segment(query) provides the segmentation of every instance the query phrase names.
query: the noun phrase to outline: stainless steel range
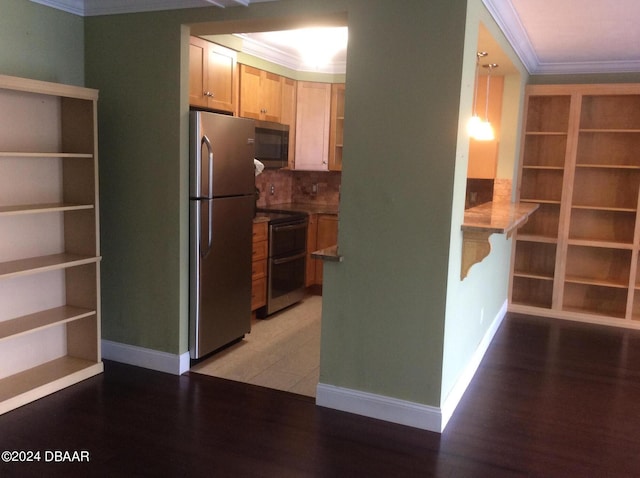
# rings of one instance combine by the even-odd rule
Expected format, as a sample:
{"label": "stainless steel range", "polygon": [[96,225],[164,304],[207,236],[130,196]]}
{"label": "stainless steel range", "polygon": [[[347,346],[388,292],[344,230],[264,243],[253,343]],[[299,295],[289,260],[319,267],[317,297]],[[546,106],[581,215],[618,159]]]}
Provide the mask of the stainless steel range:
{"label": "stainless steel range", "polygon": [[269,221],[269,249],[268,258],[267,305],[257,311],[257,316],[263,318],[274,313],[299,301],[304,297],[305,291],[306,256],[308,216],[306,213],[289,211],[257,209],[256,217],[267,217]]}

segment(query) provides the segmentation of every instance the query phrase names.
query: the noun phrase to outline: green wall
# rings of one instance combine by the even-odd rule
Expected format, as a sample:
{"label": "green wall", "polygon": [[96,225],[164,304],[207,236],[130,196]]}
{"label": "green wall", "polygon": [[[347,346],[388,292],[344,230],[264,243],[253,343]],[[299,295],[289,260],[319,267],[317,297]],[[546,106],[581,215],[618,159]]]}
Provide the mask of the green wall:
{"label": "green wall", "polygon": [[512,241],[502,234],[495,234],[490,237],[491,252],[483,261],[472,266],[465,279],[460,280],[460,268],[462,257],[462,239],[461,226],[464,214],[464,200],[469,142],[465,127],[472,110],[474,79],[476,60],[478,29],[480,22],[485,26],[519,71],[521,78],[508,78],[505,82],[505,104],[503,108],[502,131],[505,141],[501,137],[499,174],[502,178],[511,179],[519,153],[520,112],[524,94],[524,86],[527,76],[526,70],[480,0],[469,0],[467,12],[463,80],[458,141],[455,186],[452,213],[450,253],[444,343],[441,402],[444,403],[473,360],[476,351],[507,300],[511,249]]}
{"label": "green wall", "polygon": [[404,2],[400,10],[394,2],[351,2],[349,13],[349,43],[346,87],[345,142],[338,243],[345,262],[325,265],[321,371],[320,382],[431,405],[439,405],[453,188],[456,163],[456,143],[464,41],[466,1]]}
{"label": "green wall", "polygon": [[83,18],[25,0],[0,0],[0,74],[84,86],[84,57]]}

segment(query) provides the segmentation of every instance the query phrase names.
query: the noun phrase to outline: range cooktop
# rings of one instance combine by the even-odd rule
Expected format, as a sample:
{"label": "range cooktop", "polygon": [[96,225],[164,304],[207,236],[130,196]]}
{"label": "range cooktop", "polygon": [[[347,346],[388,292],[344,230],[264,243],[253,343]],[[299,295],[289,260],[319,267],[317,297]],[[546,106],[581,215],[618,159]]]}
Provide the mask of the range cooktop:
{"label": "range cooktop", "polygon": [[289,222],[307,218],[309,216],[306,212],[270,209],[258,208],[256,211],[255,217],[262,218],[260,217],[268,218],[270,224],[277,224]]}

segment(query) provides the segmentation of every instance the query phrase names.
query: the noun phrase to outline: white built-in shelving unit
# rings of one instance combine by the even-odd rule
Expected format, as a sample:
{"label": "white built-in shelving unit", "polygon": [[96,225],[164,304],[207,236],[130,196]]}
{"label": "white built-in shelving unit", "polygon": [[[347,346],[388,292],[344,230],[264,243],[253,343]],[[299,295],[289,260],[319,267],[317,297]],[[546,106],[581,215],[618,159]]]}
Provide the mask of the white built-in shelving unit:
{"label": "white built-in shelving unit", "polygon": [[98,194],[97,113],[98,92],[92,89],[0,75],[0,231],[0,414],[102,372],[100,345],[100,266]]}

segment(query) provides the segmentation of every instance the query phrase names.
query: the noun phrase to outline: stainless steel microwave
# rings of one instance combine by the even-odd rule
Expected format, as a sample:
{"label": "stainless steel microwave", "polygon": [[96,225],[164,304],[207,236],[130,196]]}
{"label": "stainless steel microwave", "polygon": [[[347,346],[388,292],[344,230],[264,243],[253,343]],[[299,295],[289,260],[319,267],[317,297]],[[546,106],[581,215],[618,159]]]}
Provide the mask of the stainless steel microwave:
{"label": "stainless steel microwave", "polygon": [[264,164],[265,168],[272,169],[276,169],[283,168],[288,166],[289,132],[289,126],[278,123],[262,121],[255,121],[255,158]]}

